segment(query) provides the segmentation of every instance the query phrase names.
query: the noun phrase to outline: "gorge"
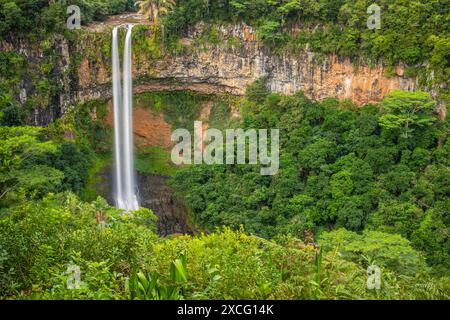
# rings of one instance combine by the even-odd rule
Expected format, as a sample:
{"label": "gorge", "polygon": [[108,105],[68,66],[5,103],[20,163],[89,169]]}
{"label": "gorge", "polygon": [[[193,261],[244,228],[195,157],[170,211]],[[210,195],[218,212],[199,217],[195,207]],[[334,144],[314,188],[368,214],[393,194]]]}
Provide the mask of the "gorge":
{"label": "gorge", "polygon": [[[118,100],[125,107],[126,97],[115,96],[111,88],[121,86],[111,75],[117,74],[117,68],[114,64],[119,44],[111,44],[111,31],[118,37],[117,25],[137,24],[133,33],[126,41],[134,41],[135,46],[130,65],[134,78],[133,93],[138,94],[187,90],[206,95],[223,94],[243,96],[247,86],[262,77],[267,77],[267,87],[272,91],[290,95],[301,89],[309,98],[316,100],[332,97],[349,100],[358,105],[378,102],[388,93],[396,89],[412,91],[418,88],[418,79],[405,75],[404,66],[397,66],[392,74],[388,75],[386,67],[381,64],[369,65],[363,61],[356,64],[348,59],[344,59],[334,55],[324,57],[307,50],[297,53],[284,52],[278,53],[260,42],[254,29],[244,23],[233,25],[209,25],[201,23],[191,27],[179,43],[181,50],[170,52],[161,36],[161,30],[149,25],[143,17],[134,13],[111,17],[106,23],[89,25],[77,33],[75,39],[70,41],[58,35],[53,36],[48,45],[57,53],[54,57],[57,66],[51,76],[60,89],[49,95],[30,111],[30,119],[36,126],[49,124],[78,105],[91,101],[108,101],[113,107],[108,112],[117,114]],[[131,121],[131,117],[125,122],[140,142],[144,142],[143,146],[160,146],[166,148],[170,145],[169,138],[172,125],[166,121],[147,114],[142,104],[134,110],[140,114]],[[18,83],[15,91],[20,93],[17,98],[23,105],[41,95],[33,81],[35,75],[30,72],[47,59],[43,50],[23,41],[1,42],[1,47],[6,50],[17,50],[29,59],[29,68]],[[99,176],[115,181],[116,188],[109,188],[100,194],[109,199],[109,192],[121,194],[120,185],[126,186],[128,195],[118,202],[118,207],[136,207],[136,201],[132,200],[133,180],[123,183],[122,178],[123,174],[117,171],[114,178],[100,171]],[[120,148],[115,148],[115,163],[132,162]],[[116,142],[123,136],[117,116],[110,124],[114,125]],[[179,218],[187,214],[183,205],[179,204],[169,216]],[[179,231],[192,232],[191,222],[180,223],[186,227],[174,228]],[[158,195],[153,195],[153,199],[141,199],[146,203],[159,203]],[[96,107],[90,112],[94,119],[100,118]],[[120,145],[130,147],[131,143],[123,143],[131,140],[129,135]],[[439,109],[442,116],[446,113],[444,104]],[[164,230],[172,229],[170,225],[159,225]],[[163,130],[161,135],[155,134],[152,130]],[[216,36],[208,40],[212,29]],[[178,203],[175,198],[169,203]],[[138,189],[146,189],[141,184]],[[156,213],[162,215],[160,208]],[[160,200],[168,197],[161,195]],[[161,113],[152,113],[161,117]],[[130,173],[128,177],[135,177]]]}
{"label": "gorge", "polygon": [[[242,24],[223,26],[208,26],[200,24],[190,29],[186,37],[180,40],[181,53],[167,52],[164,43],[158,39],[160,31],[144,24],[138,27],[134,33],[135,51],[133,57],[133,72],[135,76],[134,92],[189,90],[207,94],[216,93],[229,93],[235,95],[243,95],[245,87],[257,79],[264,76],[268,78],[268,86],[272,91],[288,94],[301,90],[309,97],[316,100],[332,97],[351,100],[358,105],[380,101],[388,92],[397,89],[413,91],[419,87],[417,78],[407,76],[403,66],[398,66],[391,75],[387,75],[387,69],[383,64],[369,65],[363,61],[356,63],[335,55],[322,57],[307,50],[299,53],[277,53],[259,42],[252,27]],[[112,28],[108,23],[97,27],[90,27],[80,32],[76,40],[70,43],[63,38],[55,36],[49,45],[58,53],[55,57],[58,67],[53,74],[60,88],[56,93],[30,114],[34,123],[44,125],[65,113],[70,106],[96,99],[112,99],[111,83],[110,34]],[[30,69],[46,60],[41,49],[31,47],[25,42],[19,41],[15,43],[2,42],[0,46],[4,51],[17,50],[29,58]],[[38,94],[36,87],[32,82],[32,74],[26,73],[17,85],[18,99],[23,104]],[[217,32],[220,41],[205,42],[204,34],[209,27]],[[125,15],[122,20],[113,18],[114,23],[128,23],[130,16]],[[440,112],[445,115],[445,105],[441,105]]]}
{"label": "gorge", "polygon": [[[429,300],[450,298],[450,123],[446,115],[449,98],[450,61],[449,12],[444,0],[388,0],[380,2],[381,28],[367,28],[369,0],[213,0],[72,0],[73,13],[68,22],[66,1],[0,0],[0,299],[221,300],[363,300]],[[80,280],[74,291],[73,278]]]}

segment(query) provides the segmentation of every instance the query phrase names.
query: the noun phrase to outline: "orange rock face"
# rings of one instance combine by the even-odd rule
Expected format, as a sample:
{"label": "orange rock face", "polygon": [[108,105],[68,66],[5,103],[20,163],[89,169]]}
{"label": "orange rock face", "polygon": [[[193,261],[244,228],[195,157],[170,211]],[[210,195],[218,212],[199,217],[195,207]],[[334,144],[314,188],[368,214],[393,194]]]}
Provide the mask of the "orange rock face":
{"label": "orange rock face", "polygon": [[[175,144],[171,141],[171,137],[173,130],[172,125],[166,122],[162,113],[163,112],[156,112],[150,109],[151,106],[147,106],[141,105],[139,100],[138,100],[133,110],[133,129],[136,145],[139,147],[151,146],[155,147],[170,148]],[[210,100],[203,104],[199,121],[202,121],[202,131],[205,132],[209,127],[209,118],[213,104]],[[113,125],[113,106],[111,100],[108,103],[108,114],[106,118],[106,123],[111,126]],[[95,110],[91,115],[93,119],[97,118]],[[203,151],[203,144],[201,148]]]}
{"label": "orange rock face", "polygon": [[[156,113],[149,109],[141,106],[136,106],[133,111],[133,129],[136,140],[137,146],[153,146],[167,148],[172,146],[171,138],[172,130],[172,126],[165,121],[162,114]],[[109,112],[107,118],[107,123],[112,125],[113,121],[112,103],[110,102],[108,106]]]}
{"label": "orange rock face", "polygon": [[[226,92],[236,95],[243,95],[247,86],[262,76],[267,76],[269,89],[274,92],[289,94],[302,91],[310,98],[316,100],[332,97],[351,100],[359,105],[381,101],[386,94],[395,89],[412,91],[417,89],[417,79],[406,77],[402,65],[395,68],[393,76],[388,76],[384,66],[380,64],[372,66],[361,64],[356,68],[350,60],[339,58],[333,55],[319,60],[315,54],[306,50],[299,53],[287,53],[277,54],[259,42],[253,29],[246,25],[241,24],[230,26],[218,26],[219,37],[224,40],[217,44],[211,44],[201,48],[196,45],[196,40],[206,26],[202,25],[192,31],[180,42],[189,49],[181,53],[171,55],[167,54],[159,59],[150,59],[145,55],[134,58],[135,92],[163,90],[181,90],[186,89],[206,93]],[[105,70],[110,70],[110,66],[97,66],[106,59],[97,59],[97,61],[83,62],[79,70],[79,83],[80,91],[77,97],[82,101],[100,97],[111,98],[111,79]],[[232,45],[227,41],[234,38]]]}
{"label": "orange rock face", "polygon": [[[403,78],[399,76],[387,77],[385,67],[378,65],[373,68],[364,65],[360,66],[356,69],[349,60],[340,61],[336,55],[329,58],[331,63],[329,68],[318,71],[314,81],[317,85],[316,88],[320,88],[318,92],[314,92],[314,89],[309,92],[310,96],[317,99],[322,99],[328,95],[337,97],[343,99],[350,99],[354,102],[359,105],[378,102],[388,93],[396,89],[413,90],[417,87],[415,82]],[[397,72],[403,74],[402,68],[398,66]],[[333,95],[332,87],[336,88]]]}

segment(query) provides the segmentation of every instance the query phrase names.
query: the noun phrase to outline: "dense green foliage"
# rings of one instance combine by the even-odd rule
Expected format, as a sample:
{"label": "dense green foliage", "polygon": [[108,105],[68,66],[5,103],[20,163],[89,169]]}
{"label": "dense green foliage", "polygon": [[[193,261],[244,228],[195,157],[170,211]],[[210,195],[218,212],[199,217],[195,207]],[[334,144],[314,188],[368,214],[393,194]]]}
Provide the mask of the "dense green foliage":
{"label": "dense green foliage", "polygon": [[[288,136],[282,135],[284,159],[279,176],[262,178],[256,169],[249,166],[225,167],[192,167],[176,175],[180,187],[189,186],[184,193],[189,204],[193,204],[194,196],[219,195],[218,199],[208,198],[208,215],[215,208],[229,206],[229,211],[224,210],[208,217],[207,225],[197,210],[196,217],[206,226],[228,225],[239,229],[241,224],[251,233],[258,233],[274,240],[267,240],[246,234],[241,230],[222,229],[208,235],[161,238],[155,234],[155,216],[147,210],[136,212],[133,218],[109,206],[100,198],[90,203],[81,202],[73,193],[45,194],[80,188],[86,173],[81,168],[89,168],[92,149],[104,153],[109,134],[101,124],[105,116],[105,104],[99,101],[87,103],[46,129],[29,127],[2,127],[2,163],[12,166],[1,170],[7,178],[25,177],[27,193],[9,192],[9,202],[3,201],[0,217],[0,290],[2,298],[45,299],[448,299],[449,287],[447,278],[432,278],[421,251],[426,251],[428,262],[438,264],[445,270],[448,222],[445,205],[448,190],[436,184],[435,178],[445,185],[446,178],[435,172],[424,181],[425,197],[420,197],[431,207],[427,211],[407,220],[395,220],[402,215],[394,213],[386,220],[368,219],[357,229],[345,223],[361,218],[350,211],[342,222],[336,222],[349,206],[331,215],[329,207],[339,210],[348,197],[365,196],[353,190],[374,191],[368,198],[375,198],[381,194],[386,201],[400,201],[405,206],[414,189],[394,197],[384,184],[376,186],[377,176],[367,176],[368,166],[357,160],[358,153],[342,142],[349,137],[364,139],[353,147],[364,151],[367,140],[373,140],[372,145],[394,148],[399,144],[416,148],[417,135],[428,136],[421,144],[428,142],[429,157],[409,155],[408,164],[418,176],[425,175],[423,169],[441,164],[442,170],[448,166],[448,152],[444,124],[435,123],[433,133],[425,134],[434,127],[427,121],[426,125],[414,127],[413,139],[404,137],[401,128],[382,129],[378,122],[382,114],[373,106],[356,112],[345,109],[348,104],[330,100],[322,104],[309,102],[302,94],[286,97],[267,93],[262,79],[249,89],[248,100],[244,105],[244,123],[247,128],[283,124],[282,131],[291,130]],[[342,229],[321,233],[318,241],[324,252],[297,239],[302,238],[305,228],[321,229],[342,226],[358,231],[375,225],[380,222],[379,231],[367,230],[360,234]],[[306,146],[319,139],[324,145],[338,148],[329,152],[329,158],[300,157],[301,149],[297,148],[301,139],[310,139]],[[374,263],[382,268],[382,290],[366,290],[366,268]],[[78,289],[69,289],[67,283],[72,278],[69,269],[73,264],[81,268],[81,282]],[[229,113],[225,100],[212,106],[217,115],[211,118],[218,123]],[[343,183],[335,188],[326,177],[337,170],[352,173],[339,175]],[[172,100],[161,94],[145,96],[160,102],[159,111]],[[409,234],[398,235],[398,230],[414,224],[412,242],[408,241]],[[403,93],[393,93],[389,98],[403,99]],[[236,205],[239,200],[247,202],[238,212]],[[4,179],[1,186],[13,185],[12,180]],[[314,182],[306,190],[305,178]],[[324,191],[322,196],[313,189],[318,186]],[[372,123],[372,130],[367,131],[364,123]],[[350,134],[344,125],[358,131]],[[379,172],[390,173],[389,169],[378,168]],[[346,169],[348,161],[357,163]],[[322,175],[321,184],[313,180]],[[350,158],[339,153],[354,153]],[[212,185],[211,180],[216,180],[220,187]],[[328,141],[340,141],[340,147]],[[316,145],[317,154],[322,154],[321,148]],[[321,207],[315,209],[316,198]],[[419,116],[427,118],[431,115],[424,113]]]}
{"label": "dense green foliage", "polygon": [[[448,134],[448,122],[440,122],[429,106],[434,104],[425,93],[392,92],[379,106],[367,106],[355,111],[349,110],[349,104],[332,99],[319,103],[311,102],[301,93],[291,96],[282,96],[264,91],[264,81],[259,81],[249,88],[242,123],[243,128],[279,128],[281,147],[280,171],[273,177],[259,175],[259,166],[249,165],[225,166],[194,166],[177,173],[174,183],[194,212],[197,222],[210,229],[223,225],[238,228],[243,225],[246,231],[266,237],[289,233],[296,237],[304,238],[304,231],[312,230],[317,233],[337,227],[359,232],[367,228],[400,235],[410,240],[416,248],[426,253],[428,264],[442,267],[442,272],[450,268],[449,209],[450,154]],[[403,124],[394,117],[412,117],[407,136]],[[419,101],[420,107],[413,117],[407,114],[408,105]],[[390,109],[391,105],[404,106],[404,115]],[[387,120],[401,124],[386,126]]]}
{"label": "dense green foliage", "polygon": [[423,1],[386,0],[376,2],[382,8],[382,28],[375,32],[367,28],[366,24],[368,16],[367,8],[374,2],[370,1],[326,0],[317,1],[295,0],[277,0],[273,1],[261,0],[256,1],[244,0],[226,0],[212,1],[190,0],[179,0],[174,12],[167,17],[167,25],[181,30],[200,21],[218,21],[233,22],[244,21],[254,24],[258,27],[262,39],[276,43],[276,39],[285,40],[288,34],[284,33],[283,27],[295,23],[300,23],[307,28],[310,24],[321,24],[324,28],[319,28],[308,36],[304,33],[299,34],[298,41],[306,41],[305,37],[311,37],[312,45],[316,45],[318,50],[337,50],[341,54],[356,57],[364,53],[368,53],[370,57],[375,59],[383,57],[392,62],[402,61],[413,64],[419,62],[427,50],[426,44],[433,49],[433,42],[439,40],[434,37],[441,37],[448,42],[449,22],[448,2],[439,0]]}
{"label": "dense green foliage", "polygon": [[[0,282],[0,292],[5,296],[17,294],[26,289],[30,289],[36,294],[42,292],[53,298],[57,291],[60,298],[71,298],[71,294],[81,298],[113,298],[120,287],[101,288],[104,282],[110,284],[129,268],[124,262],[140,259],[140,248],[145,245],[144,240],[155,237],[147,226],[154,226],[154,216],[146,210],[136,213],[134,219],[122,215],[110,208],[103,199],[89,204],[82,203],[72,194],[56,196],[50,195],[41,201],[26,202],[6,212],[0,221],[1,253],[1,264],[2,276]],[[82,268],[85,283],[79,291],[71,291],[66,288],[66,282],[68,275],[64,275],[69,262],[75,263]],[[96,215],[101,214],[111,214],[103,228],[96,223]],[[109,272],[109,268],[114,269],[115,273]]]}
{"label": "dense green foliage", "polygon": [[372,264],[383,266],[402,274],[413,275],[424,270],[425,266],[423,257],[416,251],[411,246],[408,240],[399,235],[367,230],[360,234],[343,229],[340,229],[329,232],[324,232],[320,237],[320,245],[325,250],[332,250],[337,247],[342,256],[349,260],[368,266]]}
{"label": "dense green foliage", "polygon": [[[109,35],[66,31],[67,4],[75,4],[81,7],[83,24],[106,19],[108,15],[134,9],[134,0],[76,0],[70,1],[0,0],[0,39],[8,51],[0,51],[0,298],[56,299],[449,299],[450,241],[450,148],[448,120],[438,121],[435,103],[426,92],[392,92],[379,104],[358,108],[350,102],[331,99],[313,103],[301,93],[285,96],[268,92],[264,78],[249,87],[241,109],[243,123],[230,115],[233,98],[219,95],[212,98],[186,91],[143,93],[135,101],[149,106],[175,128],[192,128],[194,120],[199,120],[204,103],[211,103],[209,126],[221,129],[231,127],[281,129],[281,170],[274,176],[261,176],[258,165],[172,167],[167,151],[160,148],[142,148],[135,159],[139,172],[173,175],[173,184],[192,211],[197,223],[208,234],[162,238],[156,235],[156,216],[145,208],[129,214],[113,209],[102,198],[89,202],[80,201],[96,199],[93,173],[111,163],[111,129],[105,123],[108,111],[106,101],[91,101],[70,110],[60,119],[60,111],[51,109],[62,88],[61,77],[74,78],[81,58],[79,53],[70,54],[70,69],[60,68],[60,41],[67,41],[69,49],[81,42],[90,61],[110,59]],[[444,95],[450,74],[449,0],[378,0],[382,10],[382,29],[370,30],[366,27],[368,0],[178,0],[173,10],[163,16],[164,27],[136,27],[134,35],[136,63],[145,55],[149,61],[162,58],[165,52],[184,50],[178,41],[188,28],[201,21],[212,23],[194,45],[219,44],[217,24],[245,22],[255,27],[259,38],[275,52],[311,49],[320,55],[336,53],[357,63],[360,58],[385,62],[391,70],[399,61],[407,64],[406,75],[419,75],[420,84],[428,89],[437,84]],[[367,268],[374,265],[382,267],[382,290],[366,290]],[[82,269],[79,289],[68,289],[73,264]],[[50,111],[52,117],[39,121],[31,116]],[[47,128],[25,126],[53,121]],[[14,48],[25,43],[29,45],[25,51]],[[27,97],[21,97],[23,85],[27,87]],[[40,57],[25,53],[29,49]]]}
{"label": "dense green foliage", "polygon": [[57,32],[62,32],[66,26],[66,22],[68,17],[67,8],[70,4],[79,6],[81,13],[81,18],[83,23],[89,23],[95,20],[104,20],[110,15],[134,9],[134,0],[91,0],[55,1],[49,4],[49,1],[41,0],[0,0],[0,39],[7,36],[18,35],[26,35],[34,37],[39,37],[48,33]]}
{"label": "dense green foliage", "polygon": [[35,127],[0,127],[0,138],[2,142],[0,149],[0,208],[7,207],[20,201],[28,199],[37,199],[51,192],[60,192],[66,190],[72,190],[79,193],[84,189],[89,161],[89,155],[83,147],[79,147],[73,141],[56,142],[49,140],[48,134],[41,128]]}
{"label": "dense green foliage", "polygon": [[[256,27],[260,39],[278,51],[287,49],[294,50],[309,48],[318,53],[328,54],[335,53],[343,57],[358,59],[365,57],[374,62],[380,60],[391,66],[402,61],[411,67],[407,71],[413,75],[419,71],[419,64],[427,61],[435,73],[435,79],[421,79],[425,81],[447,82],[450,77],[450,6],[448,0],[381,0],[376,2],[381,8],[381,30],[371,30],[366,26],[369,15],[366,10],[375,1],[367,0],[322,0],[318,1],[300,0],[221,0],[214,1],[193,0],[179,0],[173,12],[165,17],[164,23],[170,34],[181,35],[191,26],[201,21],[217,23],[234,23],[243,21]],[[291,33],[292,26],[299,26],[299,32]]]}
{"label": "dense green foliage", "polygon": [[[296,239],[284,237],[275,242],[271,242],[226,229],[215,233],[194,238],[186,236],[169,239],[158,238],[154,233],[155,216],[147,210],[136,211],[133,218],[110,207],[101,198],[89,204],[80,202],[72,193],[57,195],[49,195],[41,201],[26,202],[10,210],[0,218],[0,297],[44,299],[159,299],[164,298],[181,299],[340,299],[431,299],[448,298],[448,284],[443,280],[435,281],[423,274],[412,277],[398,278],[386,269],[383,273],[383,289],[378,291],[366,290],[366,270],[331,254],[322,254],[313,247],[304,245]],[[67,284],[71,276],[68,267],[74,265],[81,268],[81,277],[78,289],[68,289]]]}
{"label": "dense green foliage", "polygon": [[[96,155],[111,151],[110,128],[104,125],[106,114],[106,103],[99,101],[92,101],[77,107],[76,112],[69,112],[65,117],[46,127],[17,126],[22,122],[11,120],[16,113],[12,113],[5,117],[5,113],[1,114],[4,120],[0,127],[0,138],[1,142],[0,151],[0,210],[15,205],[30,199],[40,199],[48,193],[57,193],[69,190],[79,195],[84,194],[89,177],[89,170],[94,164]],[[92,117],[92,113],[95,108],[97,120]]]}

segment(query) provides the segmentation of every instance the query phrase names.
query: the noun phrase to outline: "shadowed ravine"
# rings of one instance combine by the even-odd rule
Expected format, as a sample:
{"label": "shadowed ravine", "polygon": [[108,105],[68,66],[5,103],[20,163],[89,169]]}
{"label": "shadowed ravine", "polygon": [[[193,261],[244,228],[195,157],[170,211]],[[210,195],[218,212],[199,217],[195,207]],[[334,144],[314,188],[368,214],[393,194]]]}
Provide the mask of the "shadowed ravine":
{"label": "shadowed ravine", "polygon": [[158,220],[157,224],[159,234],[164,236],[174,234],[192,234],[196,233],[197,229],[190,221],[189,213],[182,200],[177,197],[174,193],[174,190],[168,185],[169,177],[155,174],[138,174],[137,182],[139,187],[140,205],[150,209],[158,216]]}
{"label": "shadowed ravine", "polygon": [[[158,218],[157,224],[158,230],[158,234],[164,236],[175,234],[193,234],[197,232],[197,228],[190,220],[190,216],[188,211],[182,200],[175,195],[173,189],[168,185],[169,177],[163,175],[142,173],[137,172],[137,181],[139,193],[139,202],[141,206],[152,210]],[[106,166],[101,172],[97,173],[97,182],[94,186],[99,195],[105,198],[110,204],[114,204],[113,193],[113,187],[112,166]]]}

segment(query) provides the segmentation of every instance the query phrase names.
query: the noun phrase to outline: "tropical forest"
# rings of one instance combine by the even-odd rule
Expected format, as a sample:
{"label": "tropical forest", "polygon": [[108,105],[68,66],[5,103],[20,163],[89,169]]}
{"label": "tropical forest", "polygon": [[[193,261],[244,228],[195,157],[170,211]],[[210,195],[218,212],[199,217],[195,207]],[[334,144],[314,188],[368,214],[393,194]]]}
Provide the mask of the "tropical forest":
{"label": "tropical forest", "polygon": [[0,300],[450,300],[450,125],[450,0],[0,0]]}

